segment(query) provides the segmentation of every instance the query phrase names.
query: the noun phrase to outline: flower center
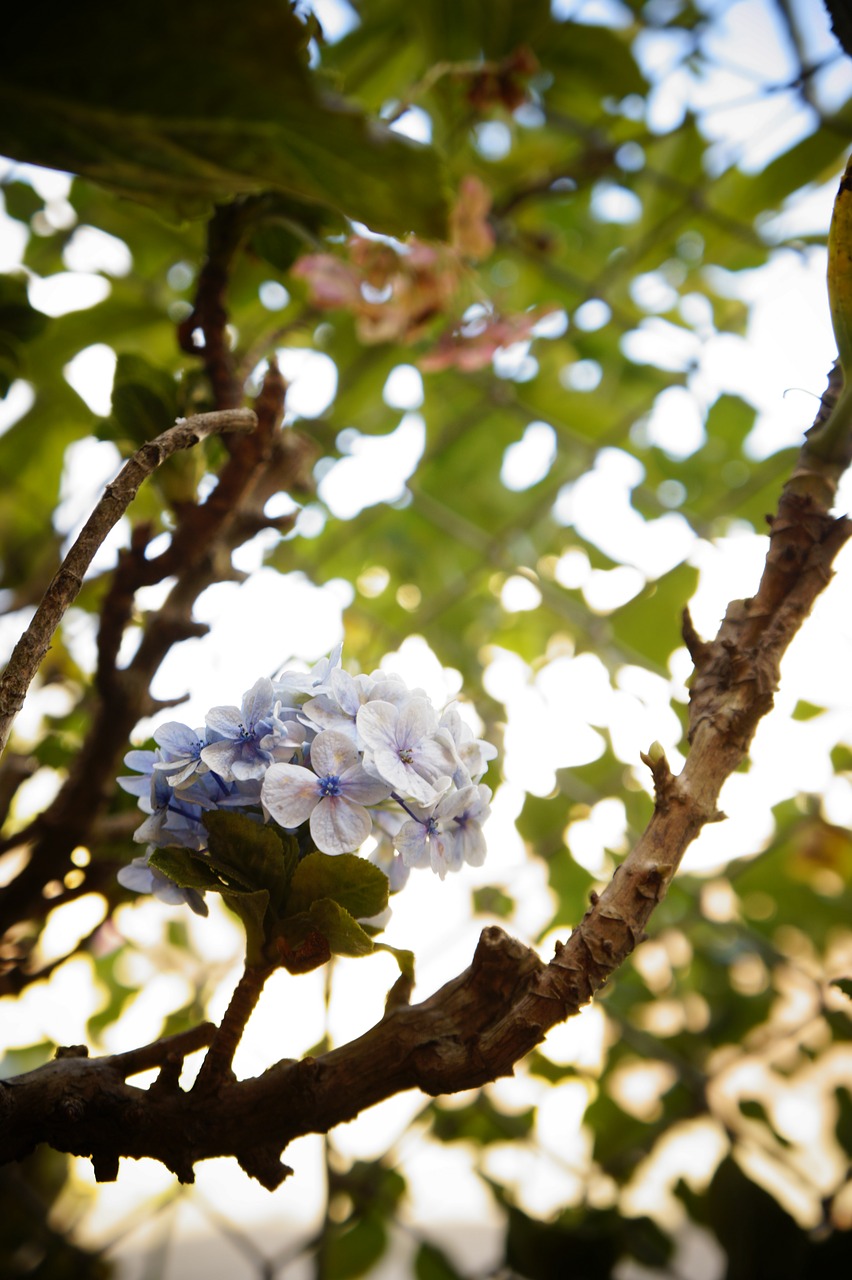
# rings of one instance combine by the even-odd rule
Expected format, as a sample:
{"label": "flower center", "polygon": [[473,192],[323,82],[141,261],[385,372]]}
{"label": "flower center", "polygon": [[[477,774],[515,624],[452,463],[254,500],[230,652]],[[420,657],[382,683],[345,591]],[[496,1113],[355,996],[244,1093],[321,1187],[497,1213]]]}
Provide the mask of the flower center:
{"label": "flower center", "polygon": [[341,793],[340,777],[336,775],[330,775],[320,779],[320,792],[322,797],[336,796]]}
{"label": "flower center", "polygon": [[402,763],[409,766],[413,760],[413,753],[411,749],[406,748],[399,750],[399,758]]}

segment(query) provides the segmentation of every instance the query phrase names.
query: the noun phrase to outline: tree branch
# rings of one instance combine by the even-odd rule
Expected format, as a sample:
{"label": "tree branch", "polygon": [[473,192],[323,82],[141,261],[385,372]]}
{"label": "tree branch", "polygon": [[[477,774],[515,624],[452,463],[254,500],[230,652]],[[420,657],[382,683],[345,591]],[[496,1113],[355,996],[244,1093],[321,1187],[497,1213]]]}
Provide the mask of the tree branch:
{"label": "tree branch", "polygon": [[83,578],[97,551],[136,495],[141,484],[174,452],[192,447],[212,434],[252,432],[258,421],[251,410],[236,409],[199,415],[181,421],[141,447],[129,460],[105,491],[47,590],[32,620],[15,647],[0,681],[0,754],[5,750],[14,720],[22,706],[28,689],[48,650],[55,629],[82,587]]}
{"label": "tree branch", "polygon": [[[277,491],[302,492],[309,488],[314,457],[312,443],[291,429],[281,430],[286,386],[273,361],[253,405],[259,424],[252,434],[237,438],[219,474],[217,486],[202,505],[186,504],[180,509],[169,547],[156,559],[145,558],[146,537],[136,538],[120,559],[101,611],[101,630],[110,632],[99,646],[99,665],[96,683],[100,695],[86,737],[55,800],[23,830],[10,837],[0,849],[29,846],[32,857],[0,896],[0,935],[23,919],[40,919],[57,901],[45,899],[42,890],[47,880],[61,881],[70,868],[69,855],[76,845],[91,842],[93,828],[113,790],[117,765],[137,721],[161,705],[150,697],[150,682],[171,646],[207,628],[192,619],[194,603],[207,585],[233,575],[229,553],[271,522],[263,513],[268,498]],[[142,639],[133,659],[124,669],[116,669],[115,659],[136,589],[169,576],[176,580],[161,608],[147,616]],[[18,956],[21,943],[14,943],[13,954]]]}
{"label": "tree branch", "polygon": [[[512,1073],[515,1063],[541,1041],[550,1027],[578,1012],[638,944],[685,851],[705,823],[722,819],[717,806],[722,785],[743,759],[760,718],[772,707],[781,657],[831,575],[832,560],[852,532],[852,522],[829,515],[839,476],[839,459],[814,453],[807,440],[771,523],[770,545],[760,586],[752,599],[731,602],[715,640],[701,641],[685,613],[684,636],[695,664],[689,716],[690,752],[681,775],[674,776],[657,744],[643,757],[655,780],[655,808],[648,828],[564,945],[559,943],[549,964],[495,926],[483,930],[471,967],[418,1006],[390,1002],[382,1020],[357,1040],[314,1059],[282,1060],[259,1077],[237,1083],[227,1071],[217,1072],[211,1088],[182,1091],[178,1081],[186,1040],[177,1051],[165,1041],[132,1054],[93,1060],[66,1055],[40,1069],[0,1083],[0,1160],[20,1159],[42,1140],[63,1151],[91,1156],[99,1180],[115,1178],[120,1156],[158,1158],[183,1181],[193,1181],[195,1161],[215,1156],[233,1155],[247,1173],[272,1190],[291,1172],[279,1159],[289,1142],[303,1134],[326,1131],[379,1101],[411,1087],[432,1095],[457,1092]],[[143,1064],[163,1064],[157,1081],[146,1093],[125,1083]],[[197,1028],[201,1044],[211,1043],[210,1029]],[[836,378],[826,395],[837,396]]]}

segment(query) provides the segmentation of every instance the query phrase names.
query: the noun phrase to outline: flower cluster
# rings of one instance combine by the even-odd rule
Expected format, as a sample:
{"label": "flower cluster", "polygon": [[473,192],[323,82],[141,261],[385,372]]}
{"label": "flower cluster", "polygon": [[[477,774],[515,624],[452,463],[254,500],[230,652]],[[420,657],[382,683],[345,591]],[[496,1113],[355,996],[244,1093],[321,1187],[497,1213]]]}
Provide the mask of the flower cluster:
{"label": "flower cluster", "polygon": [[475,737],[452,704],[439,715],[422,690],[410,690],[400,677],[381,672],[352,676],[340,667],[340,649],[306,673],[286,670],[276,679],[260,678],[243,698],[242,705],[213,707],[200,730],[172,721],[156,730],[157,751],[132,750],[124,759],[136,775],[118,779],[147,815],[133,839],[149,846],[148,852],[118,873],[123,886],[152,893],[166,902],[186,901],[195,911],[206,912],[201,893],[175,884],[147,861],[154,848],[175,847],[204,851],[208,842],[203,816],[215,809],[238,810],[300,834],[300,843],[326,854],[356,853],[372,833],[377,844],[369,857],[386,872],[392,891],[402,887],[412,867],[430,866],[441,877],[465,863],[480,865],[486,853],[481,826],[489,813],[490,789],[480,781],[496,749]]}

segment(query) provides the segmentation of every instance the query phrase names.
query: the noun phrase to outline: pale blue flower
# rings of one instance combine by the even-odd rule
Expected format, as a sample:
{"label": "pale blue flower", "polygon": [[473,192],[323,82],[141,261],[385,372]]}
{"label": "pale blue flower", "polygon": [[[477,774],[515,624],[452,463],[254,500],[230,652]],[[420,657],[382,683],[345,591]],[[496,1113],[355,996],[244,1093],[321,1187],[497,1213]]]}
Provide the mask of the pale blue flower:
{"label": "pale blue flower", "polygon": [[439,727],[447,731],[452,738],[459,765],[453,776],[453,783],[460,788],[478,782],[486,771],[488,764],[497,754],[497,749],[491,744],[475,737],[469,725],[463,721],[455,704],[450,704],[443,712],[440,718]]}
{"label": "pale blue flower", "polygon": [[452,777],[459,764],[449,732],[439,729],[436,713],[425,697],[413,697],[401,707],[380,700],[367,703],[357,713],[358,731],[365,745],[364,766],[367,771],[389,783],[393,791],[422,805],[432,805],[441,794],[452,786]]}
{"label": "pale blue flower", "polygon": [[204,729],[194,730],[179,722],[172,721],[164,724],[157,729],[153,736],[161,750],[162,758],[153,764],[154,769],[164,773],[169,784],[173,787],[180,787],[197,772],[205,772],[208,766],[201,760],[201,752],[206,743]]}
{"label": "pale blue flower", "polygon": [[379,677],[361,674],[354,676],[338,668],[331,671],[328,682],[328,690],[307,701],[303,708],[303,716],[323,730],[332,729],[346,733],[359,747],[363,746],[357,731],[357,714],[361,707],[371,701],[384,700],[399,707],[413,696],[399,677],[378,673]]}
{"label": "pale blue flower", "polygon": [[328,657],[320,659],[308,672],[289,670],[282,671],[276,676],[274,684],[276,696],[286,705],[300,707],[309,699],[327,690],[332,673],[340,666],[342,647],[342,641]]}
{"label": "pale blue flower", "polygon": [[140,776],[119,777],[117,781],[124,791],[137,796],[139,807],[148,815],[134,834],[134,841],[159,847],[178,846],[199,850],[206,847],[206,833],[201,822],[203,812],[217,807],[227,793],[224,784],[212,774],[196,775],[179,793],[173,790],[164,774],[156,768],[163,763],[161,751],[134,750],[125,755],[125,764],[140,771]]}
{"label": "pale blue flower", "polygon": [[491,790],[483,784],[469,786],[443,795],[431,811],[414,812],[415,816],[403,825],[395,841],[404,862],[410,867],[429,866],[443,879],[448,871],[457,871],[465,863],[475,866],[481,865],[487,852],[481,826],[490,814]]}
{"label": "pale blue flower", "polygon": [[262,804],[275,820],[287,829],[295,829],[309,819],[311,835],[318,849],[331,855],[357,850],[371,831],[371,817],[366,807],[388,798],[392,787],[367,773],[362,766],[356,748],[344,734],[330,730],[320,733],[311,745],[310,757],[311,769],[287,763],[273,763],[267,770],[261,793]]}
{"label": "pale blue flower", "polygon": [[226,781],[261,779],[272,759],[270,752],[261,746],[261,740],[269,734],[277,698],[270,679],[262,676],[244,696],[241,707],[221,706],[211,709],[206,716],[206,723],[219,739],[203,747],[200,753],[202,762]]}
{"label": "pale blue flower", "polygon": [[[135,750],[124,757],[136,776],[119,778],[120,785],[136,797],[145,817],[133,838],[154,847],[178,846],[203,853],[207,846],[204,812],[219,809],[242,812],[259,822],[272,818],[290,831],[308,828],[315,847],[326,854],[355,852],[375,828],[377,843],[369,858],[386,873],[393,893],[404,885],[412,867],[429,866],[442,877],[466,863],[479,866],[486,854],[482,826],[489,813],[490,789],[479,782],[496,750],[477,738],[453,705],[438,715],[423,690],[409,690],[401,677],[378,670],[353,677],[340,668],[340,648],[305,672],[283,671],[274,681],[261,677],[245,695],[240,706],[214,706],[199,731],[174,720],[156,731],[157,751]],[[196,911],[206,913],[200,893],[180,888],[149,864],[150,850],[120,873],[120,883],[170,902],[186,902]]]}
{"label": "pale blue flower", "polygon": [[369,861],[382,870],[389,880],[389,893],[395,893],[401,890],[408,881],[411,869],[394,846],[394,842],[402,826],[407,820],[407,813],[399,808],[392,810],[379,808],[373,811],[373,833],[377,840],[376,847],[369,853]]}

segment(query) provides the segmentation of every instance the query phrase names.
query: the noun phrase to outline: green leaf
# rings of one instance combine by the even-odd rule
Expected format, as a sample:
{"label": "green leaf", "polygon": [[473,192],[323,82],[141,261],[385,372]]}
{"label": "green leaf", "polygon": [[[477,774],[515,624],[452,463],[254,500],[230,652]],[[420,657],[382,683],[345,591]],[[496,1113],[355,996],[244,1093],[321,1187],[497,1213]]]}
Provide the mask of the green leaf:
{"label": "green leaf", "polygon": [[698,570],[689,564],[683,563],[647,586],[632,600],[614,613],[609,620],[614,636],[629,644],[657,668],[665,669],[668,656],[680,644],[682,614],[697,586]]}
{"label": "green leaf", "polygon": [[483,886],[473,892],[473,905],[476,913],[494,915],[504,919],[511,916],[516,906],[515,900],[510,896],[500,886]]}
{"label": "green leaf", "polygon": [[453,1265],[445,1252],[436,1246],[425,1241],[418,1248],[415,1258],[415,1274],[416,1280],[462,1280],[461,1275]]}
{"label": "green leaf", "polygon": [[745,1098],[738,1101],[739,1108],[742,1114],[750,1119],[757,1120],[770,1129],[777,1141],[783,1146],[788,1147],[792,1144],[777,1131],[763,1102],[755,1098]]}
{"label": "green leaf", "polygon": [[[190,216],[208,212],[213,203],[270,189],[330,208],[384,232],[442,237],[446,231],[447,203],[442,165],[435,150],[398,134],[334,95],[307,65],[308,31],[288,5],[248,0],[227,28],[227,39],[205,0],[188,0],[177,7],[166,0],[151,0],[142,13],[102,1],[88,7],[86,24],[81,24],[72,10],[56,9],[48,22],[23,5],[11,19],[4,36],[15,52],[0,90],[0,152],[15,158],[78,173],[127,195]],[[115,50],[132,50],[132,72]]]}
{"label": "green leaf", "polygon": [[323,898],[315,901],[311,904],[308,915],[314,928],[325,937],[333,954],[352,956],[372,955],[376,948],[374,941],[350,913],[330,898]]}
{"label": "green leaf", "polygon": [[825,708],[814,704],[806,700],[799,699],[792,713],[792,718],[799,721],[807,721],[813,719],[818,716],[824,714]]}
{"label": "green leaf", "polygon": [[484,1093],[479,1093],[471,1104],[463,1107],[445,1107],[433,1102],[430,1112],[432,1131],[441,1142],[468,1141],[482,1146],[497,1142],[519,1141],[528,1138],[532,1132],[536,1114],[532,1108],[522,1112],[502,1113]]}
{"label": "green leaf", "polygon": [[288,910],[293,913],[309,911],[316,900],[331,899],[355,918],[368,919],[384,912],[388,903],[388,879],[379,868],[354,854],[329,855],[316,851],[303,858],[293,874]]}
{"label": "green leaf", "polygon": [[186,849],[170,848],[156,849],[150,856],[149,864],[154,867],[180,887],[192,888],[202,891],[223,892],[224,886],[206,856]]}
{"label": "green leaf", "polygon": [[411,9],[418,33],[425,42],[432,60],[446,59],[456,61],[485,57],[495,59],[510,55],[520,44],[530,44],[540,35],[545,48],[558,31],[557,25],[550,22],[550,7],[546,0],[526,0],[521,7],[513,0],[440,0],[423,0]]}
{"label": "green leaf", "polygon": [[838,1112],[838,1116],[835,1133],[838,1141],[848,1157],[852,1155],[852,1095],[846,1086],[837,1086],[834,1091]]}
{"label": "green leaf", "polygon": [[128,441],[135,449],[173,425],[178,414],[177,385],[171,373],[157,368],[141,355],[127,353],[118,355],[113,382],[111,415],[101,426],[101,438]]}
{"label": "green leaf", "polygon": [[263,825],[244,814],[218,810],[204,815],[202,820],[208,833],[211,865],[240,886],[249,890],[264,889],[268,892],[269,907],[273,916],[279,915],[288,903],[288,895],[298,856],[297,843],[293,837],[269,825]]}
{"label": "green leaf", "polygon": [[33,215],[43,209],[44,201],[28,183],[16,181],[2,183],[2,197],[7,215],[17,220],[28,224]]}
{"label": "green leaf", "polygon": [[599,94],[602,80],[619,84],[619,94],[643,93],[648,87],[634,57],[626,33],[608,26],[567,22],[553,24],[541,49],[541,56],[545,66],[556,74],[556,79],[548,100],[556,103],[570,97],[576,103],[578,81],[590,83],[596,99]]}
{"label": "green leaf", "polygon": [[802,1228],[779,1204],[772,1195],[750,1179],[729,1155],[720,1164],[707,1191],[699,1197],[681,1183],[676,1191],[686,1203],[692,1217],[712,1231],[727,1256],[725,1280],[753,1280],[759,1275],[778,1280],[800,1280],[804,1276],[846,1275],[849,1263],[849,1234],[840,1230],[818,1236]]}
{"label": "green leaf", "polygon": [[352,1280],[367,1273],[384,1254],[387,1243],[387,1231],[383,1220],[377,1213],[367,1211],[364,1216],[331,1233],[324,1242],[322,1274],[325,1280]]}
{"label": "green leaf", "polygon": [[41,333],[50,320],[47,316],[29,305],[26,281],[23,277],[4,275],[0,277],[0,398],[5,396],[11,384],[26,368],[26,359],[23,346]]}
{"label": "green leaf", "polygon": [[[671,1242],[648,1217],[630,1218],[620,1216],[615,1209],[599,1210],[585,1208],[565,1211],[554,1222],[544,1222],[528,1216],[515,1206],[509,1206],[506,1251],[506,1262],[528,1280],[563,1280],[568,1275],[595,1277],[610,1276],[615,1265],[625,1253],[650,1266],[664,1266],[671,1253]],[[571,1267],[566,1272],[566,1261]]]}

